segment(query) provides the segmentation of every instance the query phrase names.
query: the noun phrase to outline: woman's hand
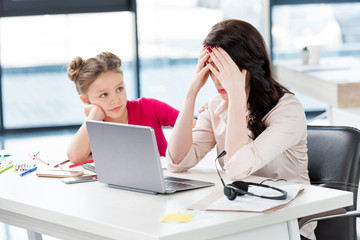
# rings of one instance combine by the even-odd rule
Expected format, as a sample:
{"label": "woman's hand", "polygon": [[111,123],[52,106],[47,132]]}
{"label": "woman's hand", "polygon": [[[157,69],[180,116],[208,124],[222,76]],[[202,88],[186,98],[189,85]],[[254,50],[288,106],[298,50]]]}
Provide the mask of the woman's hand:
{"label": "woman's hand", "polygon": [[197,94],[204,85],[206,82],[209,76],[209,67],[205,64],[208,60],[209,59],[209,55],[206,49],[206,46],[204,46],[198,59],[198,62],[196,67],[195,74],[194,74],[188,90],[196,94]]}
{"label": "woman's hand", "polygon": [[93,104],[85,104],[84,109],[85,115],[86,115],[88,119],[102,121],[105,119],[105,113],[102,109],[102,108],[97,105]]}
{"label": "woman's hand", "polygon": [[240,70],[236,64],[231,58],[225,50],[219,47],[215,47],[207,51],[209,52],[210,58],[212,62],[207,64],[212,73],[213,73],[227,92],[227,93],[231,94],[232,92],[237,93],[242,90],[245,90],[245,82],[247,71],[244,69]]}

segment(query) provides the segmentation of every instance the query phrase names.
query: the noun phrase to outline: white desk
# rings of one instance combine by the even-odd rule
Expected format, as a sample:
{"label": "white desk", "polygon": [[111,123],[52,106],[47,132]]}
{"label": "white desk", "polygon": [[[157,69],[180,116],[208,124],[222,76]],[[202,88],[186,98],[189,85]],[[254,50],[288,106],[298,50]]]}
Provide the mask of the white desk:
{"label": "white desk", "polygon": [[170,174],[172,175],[216,182],[215,187],[194,190],[168,195],[151,195],[110,188],[98,182],[85,183],[69,185],[62,183],[59,179],[39,178],[33,173],[21,177],[16,173],[10,171],[0,174],[0,221],[5,223],[66,240],[74,240],[143,239],[241,239],[266,239],[288,239],[299,239],[299,231],[297,225],[297,218],[329,210],[352,205],[352,193],[311,186],[307,186],[304,192],[286,207],[274,212],[266,213],[244,213],[199,211],[194,219],[187,223],[163,223],[159,221],[168,213],[188,213],[187,207],[201,199],[216,187],[220,187],[219,179],[214,170],[205,168],[196,168],[182,174]]}

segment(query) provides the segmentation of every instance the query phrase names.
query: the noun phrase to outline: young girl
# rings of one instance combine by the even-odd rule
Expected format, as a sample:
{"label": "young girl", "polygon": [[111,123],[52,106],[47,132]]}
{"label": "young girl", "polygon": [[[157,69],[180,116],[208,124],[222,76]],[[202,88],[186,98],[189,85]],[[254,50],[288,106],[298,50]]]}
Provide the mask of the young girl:
{"label": "young girl", "polygon": [[[303,108],[295,96],[284,87],[274,80],[271,71],[271,66],[266,47],[260,34],[251,24],[238,20],[226,20],[215,25],[206,38],[198,62],[194,76],[187,91],[183,106],[171,135],[169,142],[167,156],[169,163],[168,169],[176,172],[185,171],[196,165],[212,148],[216,146],[218,154],[224,150],[228,153],[218,160],[229,178],[236,179],[242,179],[252,174],[266,178],[285,179],[292,182],[309,184],[307,148],[307,131],[306,120]],[[196,127],[192,129],[192,119],[196,97],[202,87],[210,76],[220,94],[209,101],[198,117]],[[302,238],[314,239],[314,229],[317,223],[311,223],[301,229]]]}
{"label": "young girl", "polygon": [[[68,71],[69,78],[74,81],[81,100],[85,105],[85,113],[88,120],[94,120],[148,126],[154,129],[160,156],[165,156],[165,152],[167,147],[167,143],[161,126],[169,126],[173,127],[177,118],[179,111],[160,101],[148,98],[142,98],[130,101],[127,98],[121,67],[121,61],[119,57],[109,52],[103,52],[95,57],[84,60],[80,57],[76,57],[70,64]],[[68,158],[73,162],[80,162],[86,160],[89,156],[91,152],[88,135],[85,123],[83,123],[70,144],[68,148]]]}

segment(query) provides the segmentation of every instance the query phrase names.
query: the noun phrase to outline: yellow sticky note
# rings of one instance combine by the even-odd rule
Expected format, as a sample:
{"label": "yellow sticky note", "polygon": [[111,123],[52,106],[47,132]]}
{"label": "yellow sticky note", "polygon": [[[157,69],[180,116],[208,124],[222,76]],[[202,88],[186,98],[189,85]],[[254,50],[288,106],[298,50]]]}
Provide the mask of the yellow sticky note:
{"label": "yellow sticky note", "polygon": [[167,222],[171,221],[176,222],[181,222],[185,223],[190,221],[194,216],[195,215],[189,214],[177,213],[173,213],[165,216],[161,221],[162,222]]}

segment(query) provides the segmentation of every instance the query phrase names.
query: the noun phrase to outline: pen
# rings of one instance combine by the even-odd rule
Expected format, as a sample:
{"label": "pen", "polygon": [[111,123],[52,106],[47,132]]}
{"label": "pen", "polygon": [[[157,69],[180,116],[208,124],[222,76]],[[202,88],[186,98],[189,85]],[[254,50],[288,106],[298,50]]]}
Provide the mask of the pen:
{"label": "pen", "polygon": [[69,159],[66,160],[57,164],[53,166],[54,168],[58,167],[58,166],[66,163],[70,161]]}
{"label": "pen", "polygon": [[35,157],[36,159],[42,162],[47,165],[49,165],[49,163],[43,160],[36,156]]}
{"label": "pen", "polygon": [[69,168],[70,168],[81,165],[88,163],[93,163],[93,160],[88,160],[86,161],[85,161],[77,163],[70,165],[69,164]]}
{"label": "pen", "polygon": [[24,175],[34,171],[37,170],[37,167],[35,167],[33,168],[28,170],[20,174],[20,176],[24,176]]}
{"label": "pen", "polygon": [[14,165],[13,164],[9,166],[1,170],[0,169],[0,174],[13,167]]}
{"label": "pen", "polygon": [[0,169],[4,167],[1,166],[8,166],[14,161],[12,160],[6,159],[5,161],[1,162],[0,163]]}
{"label": "pen", "polygon": [[43,160],[36,156],[41,152],[37,152],[36,154],[33,154],[33,157],[38,160],[42,162],[47,165],[49,165],[49,163]]}

